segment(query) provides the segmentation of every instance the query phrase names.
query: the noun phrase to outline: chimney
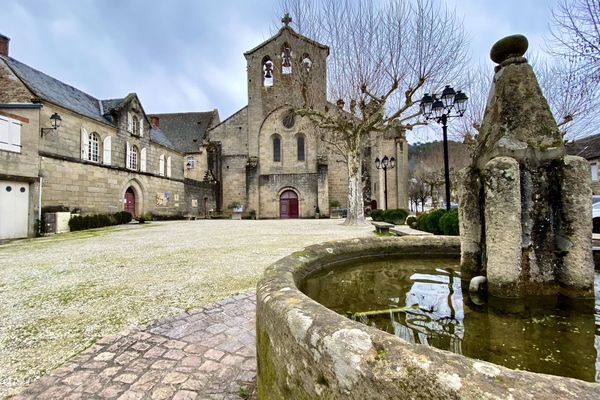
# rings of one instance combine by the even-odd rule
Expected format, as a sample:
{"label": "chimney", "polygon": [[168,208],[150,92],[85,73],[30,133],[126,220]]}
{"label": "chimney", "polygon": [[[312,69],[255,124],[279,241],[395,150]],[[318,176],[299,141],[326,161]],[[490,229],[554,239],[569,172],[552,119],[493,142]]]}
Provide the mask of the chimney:
{"label": "chimney", "polygon": [[9,53],[9,46],[10,38],[7,37],[1,34],[0,35],[0,56],[3,56],[8,57]]}
{"label": "chimney", "polygon": [[160,122],[160,121],[159,117],[155,116],[150,116],[150,122],[152,126],[159,128]]}

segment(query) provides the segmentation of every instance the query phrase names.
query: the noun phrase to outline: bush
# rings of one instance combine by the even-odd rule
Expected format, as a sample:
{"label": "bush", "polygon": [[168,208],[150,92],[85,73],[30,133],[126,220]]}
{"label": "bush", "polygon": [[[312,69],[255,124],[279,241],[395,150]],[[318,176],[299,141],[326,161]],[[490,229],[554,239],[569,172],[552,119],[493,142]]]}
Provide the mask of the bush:
{"label": "bush", "polygon": [[332,200],[330,203],[330,208],[339,208],[341,207],[341,203],[340,202],[336,200]]}
{"label": "bush", "polygon": [[383,221],[384,219],[384,210],[380,209],[376,209],[371,211],[371,216],[374,222],[375,221]]}
{"label": "bush", "polygon": [[184,215],[182,214],[165,215],[161,214],[153,214],[153,213],[149,215],[151,215],[151,219],[155,221],[163,221],[178,220],[182,220],[186,219]]}
{"label": "bush", "polygon": [[121,211],[114,214],[113,215],[116,224],[126,224],[132,221],[132,217],[131,213],[125,211]]}
{"label": "bush", "polygon": [[407,211],[403,209],[388,209],[390,210],[385,210],[383,213],[383,221],[397,225],[405,224],[404,223],[408,215],[408,211]]}
{"label": "bush", "polygon": [[417,227],[418,229],[436,234],[442,234],[439,223],[440,219],[447,211],[443,209],[436,209],[420,214],[417,218]]}
{"label": "bush", "polygon": [[416,224],[417,218],[414,216],[407,216],[405,224],[412,228],[416,228]]}
{"label": "bush", "polygon": [[458,211],[457,207],[448,211],[440,218],[439,222],[439,226],[444,235],[459,235],[459,228]]}

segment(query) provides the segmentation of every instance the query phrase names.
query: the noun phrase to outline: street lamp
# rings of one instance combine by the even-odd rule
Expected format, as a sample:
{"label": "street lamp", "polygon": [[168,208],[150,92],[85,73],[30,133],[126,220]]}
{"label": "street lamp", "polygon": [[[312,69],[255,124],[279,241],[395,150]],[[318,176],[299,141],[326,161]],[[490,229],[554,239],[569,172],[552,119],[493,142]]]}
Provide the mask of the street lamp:
{"label": "street lamp", "polygon": [[44,133],[48,134],[55,131],[60,127],[62,120],[59,114],[55,112],[49,118],[51,122],[52,128],[41,128],[41,137],[43,137]]}
{"label": "street lamp", "polygon": [[458,117],[462,117],[465,112],[468,99],[467,95],[461,91],[456,91],[447,84],[439,97],[436,94],[430,95],[426,92],[420,102],[421,111],[427,120],[432,120],[442,124],[443,130],[444,163],[446,202],[446,209],[450,210],[450,190],[449,167],[448,154],[447,131],[447,122],[448,118]]}
{"label": "street lamp", "polygon": [[385,209],[387,210],[388,206],[387,195],[387,170],[395,168],[396,159],[393,157],[389,158],[385,154],[382,160],[377,157],[375,160],[375,165],[377,169],[383,169],[384,173],[384,193]]}

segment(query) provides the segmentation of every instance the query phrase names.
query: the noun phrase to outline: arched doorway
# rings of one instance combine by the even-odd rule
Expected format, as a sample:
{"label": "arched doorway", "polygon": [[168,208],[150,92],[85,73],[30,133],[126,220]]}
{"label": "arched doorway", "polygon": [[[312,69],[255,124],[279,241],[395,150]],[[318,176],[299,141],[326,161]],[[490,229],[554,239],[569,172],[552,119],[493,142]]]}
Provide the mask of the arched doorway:
{"label": "arched doorway", "polygon": [[125,191],[124,198],[124,211],[130,212],[133,217],[137,216],[136,215],[136,202],[134,190],[130,187]]}
{"label": "arched doorway", "polygon": [[280,219],[287,219],[298,218],[299,214],[298,203],[298,196],[294,191],[290,190],[286,190],[281,194],[280,199]]}

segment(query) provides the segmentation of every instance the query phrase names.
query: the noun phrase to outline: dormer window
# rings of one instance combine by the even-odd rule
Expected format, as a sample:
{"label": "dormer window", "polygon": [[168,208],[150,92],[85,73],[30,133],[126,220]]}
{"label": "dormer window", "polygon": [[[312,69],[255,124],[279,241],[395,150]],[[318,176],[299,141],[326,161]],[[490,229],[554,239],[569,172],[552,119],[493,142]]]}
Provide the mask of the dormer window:
{"label": "dormer window", "polygon": [[139,135],[139,124],[140,126],[139,118],[135,115],[133,115],[132,120],[132,133],[135,135]]}
{"label": "dormer window", "polygon": [[139,136],[143,136],[143,128],[142,121],[137,115],[130,111],[130,112],[127,113],[127,131],[133,135]]}

